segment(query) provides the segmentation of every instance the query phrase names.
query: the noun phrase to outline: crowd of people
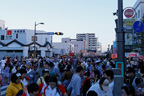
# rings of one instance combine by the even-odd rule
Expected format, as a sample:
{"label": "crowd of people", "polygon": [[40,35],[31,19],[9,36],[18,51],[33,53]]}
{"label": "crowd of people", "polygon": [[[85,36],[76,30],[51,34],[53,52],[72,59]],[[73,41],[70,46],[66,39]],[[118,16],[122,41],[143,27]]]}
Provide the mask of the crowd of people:
{"label": "crowd of people", "polygon": [[[8,85],[8,87],[6,91],[6,96],[115,96],[113,95],[114,87],[114,73],[112,69],[113,68],[115,68],[116,60],[117,59],[109,59],[104,57],[102,58],[97,58],[91,57],[93,58],[83,57],[84,58],[76,57],[70,57],[66,56],[68,57],[43,57],[37,58],[25,57],[17,58],[5,57],[0,61],[1,67],[0,86]],[[124,84],[121,88],[122,92],[122,96],[144,96],[144,64],[143,60],[139,59],[127,59],[126,68],[126,70],[124,76]],[[41,71],[40,69],[42,69],[42,73]]]}

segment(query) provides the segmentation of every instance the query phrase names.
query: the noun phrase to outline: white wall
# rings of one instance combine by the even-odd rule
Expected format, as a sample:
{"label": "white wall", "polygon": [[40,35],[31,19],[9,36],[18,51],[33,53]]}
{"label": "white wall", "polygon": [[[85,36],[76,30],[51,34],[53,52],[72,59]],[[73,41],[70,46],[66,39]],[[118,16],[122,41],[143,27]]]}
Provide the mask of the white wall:
{"label": "white wall", "polygon": [[[138,20],[142,20],[141,19],[144,14],[144,0],[136,0],[138,1],[134,4],[133,8],[134,8],[136,12],[136,16],[134,17]],[[140,12],[140,13],[139,14],[139,12]],[[139,15],[141,16],[138,16]]]}
{"label": "white wall", "polygon": [[53,46],[55,49],[59,49],[59,54],[61,54],[61,53],[62,48],[64,50],[64,54],[69,54],[70,50],[73,49],[74,49],[74,45],[69,43],[58,43],[54,42],[53,45]]}

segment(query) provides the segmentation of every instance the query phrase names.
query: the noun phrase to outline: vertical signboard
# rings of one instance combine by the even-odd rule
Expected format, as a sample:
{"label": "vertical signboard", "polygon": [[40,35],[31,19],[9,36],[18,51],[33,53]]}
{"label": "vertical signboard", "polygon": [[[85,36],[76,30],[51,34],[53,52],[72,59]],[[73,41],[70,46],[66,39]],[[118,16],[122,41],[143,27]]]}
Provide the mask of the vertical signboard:
{"label": "vertical signboard", "polygon": [[120,68],[121,76],[125,77],[124,76],[124,63],[122,62],[116,62],[116,68]]}
{"label": "vertical signboard", "polygon": [[133,37],[132,33],[125,33],[125,45],[132,45],[133,41],[132,43]]}
{"label": "vertical signboard", "polygon": [[6,39],[12,39],[12,30],[6,30],[6,35],[5,33]]}
{"label": "vertical signboard", "polygon": [[113,41],[113,54],[116,54],[116,41]]}

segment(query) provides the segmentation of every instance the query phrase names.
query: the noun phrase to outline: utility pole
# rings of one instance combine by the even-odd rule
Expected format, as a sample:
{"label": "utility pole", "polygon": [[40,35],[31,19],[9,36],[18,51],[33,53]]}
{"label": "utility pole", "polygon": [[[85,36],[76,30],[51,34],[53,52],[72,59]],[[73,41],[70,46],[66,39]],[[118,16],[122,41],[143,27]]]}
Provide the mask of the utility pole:
{"label": "utility pole", "polygon": [[[113,95],[116,96],[121,96],[122,92],[121,88],[124,82],[124,78],[125,77],[121,76],[121,74],[125,69],[125,37],[124,37],[125,35],[123,25],[123,0],[118,0],[118,9],[116,14],[113,14],[118,16],[118,19],[116,21],[116,30],[115,28],[116,32],[116,40],[117,44],[116,42],[117,48],[117,65],[120,65],[120,70],[121,70],[119,76],[118,74],[114,75],[114,79],[115,85],[113,91]],[[122,67],[123,69],[122,71],[121,69]],[[123,67],[122,65],[123,63]],[[117,68],[116,70],[118,70]]]}
{"label": "utility pole", "polygon": [[117,47],[117,62],[123,62],[124,64],[125,58],[124,60],[125,56],[125,41],[124,34],[123,30],[124,32],[123,23],[123,0],[118,0],[118,19],[116,31],[116,35]]}

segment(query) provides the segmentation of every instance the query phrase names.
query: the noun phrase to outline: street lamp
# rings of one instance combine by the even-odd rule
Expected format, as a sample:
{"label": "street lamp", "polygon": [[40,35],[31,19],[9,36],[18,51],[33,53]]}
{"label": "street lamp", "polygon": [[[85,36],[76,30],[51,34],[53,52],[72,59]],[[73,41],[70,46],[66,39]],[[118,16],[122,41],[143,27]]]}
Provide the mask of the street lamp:
{"label": "street lamp", "polygon": [[43,24],[41,25],[45,24],[43,22],[37,23],[35,21],[34,32],[34,58],[36,58],[36,45],[35,47],[36,41],[36,26],[40,25],[38,24]]}

